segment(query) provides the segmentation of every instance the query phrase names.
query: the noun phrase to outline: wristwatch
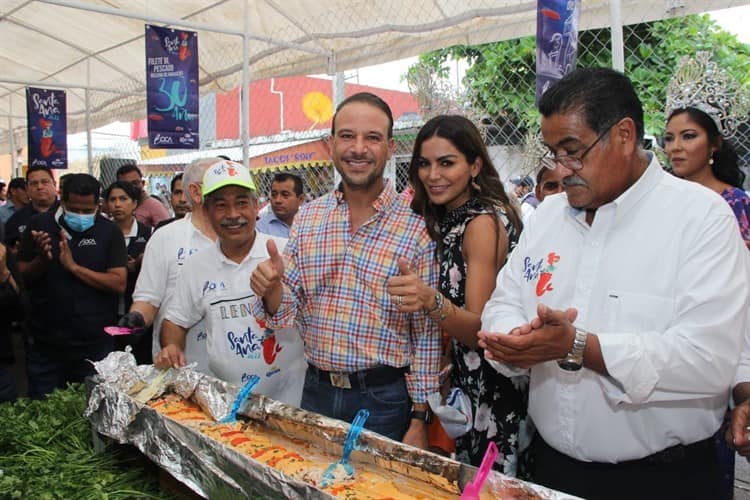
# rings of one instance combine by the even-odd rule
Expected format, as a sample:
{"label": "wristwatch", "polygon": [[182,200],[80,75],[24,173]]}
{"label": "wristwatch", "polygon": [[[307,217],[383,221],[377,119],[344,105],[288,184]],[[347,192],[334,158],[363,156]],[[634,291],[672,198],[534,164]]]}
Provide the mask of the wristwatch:
{"label": "wristwatch", "polygon": [[589,332],[576,327],[575,330],[575,338],[571,350],[564,359],[558,361],[558,365],[564,370],[571,371],[576,371],[581,369],[583,365],[583,359],[587,338]]}
{"label": "wristwatch", "polygon": [[412,410],[410,415],[410,419],[419,420],[429,424],[431,421],[431,413],[428,408],[425,410]]}

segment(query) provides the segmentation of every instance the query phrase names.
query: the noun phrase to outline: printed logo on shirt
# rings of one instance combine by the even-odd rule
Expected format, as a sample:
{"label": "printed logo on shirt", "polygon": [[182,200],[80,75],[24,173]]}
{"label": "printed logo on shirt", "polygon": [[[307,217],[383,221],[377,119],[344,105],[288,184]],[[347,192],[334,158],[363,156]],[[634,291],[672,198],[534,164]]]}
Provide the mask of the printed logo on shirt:
{"label": "printed logo on shirt", "polygon": [[187,249],[183,247],[180,247],[177,252],[177,261],[179,266],[183,265],[186,258],[192,255],[199,250],[196,248],[191,248]]}
{"label": "printed logo on shirt", "polygon": [[202,330],[203,331],[198,332],[197,337],[196,336],[197,341],[205,341],[207,338],[207,332]]}
{"label": "printed logo on shirt", "polygon": [[535,260],[530,257],[525,257],[523,275],[524,279],[528,282],[536,280],[536,295],[539,297],[543,296],[545,293],[553,290],[552,281],[553,273],[556,269],[555,264],[560,261],[560,256],[554,252],[551,252],[547,255],[546,264],[543,258]]}
{"label": "printed logo on shirt", "polygon": [[226,286],[223,281],[217,282],[206,280],[202,288],[202,295],[206,295],[207,292],[211,292],[217,290],[225,290]]}
{"label": "printed logo on shirt", "polygon": [[148,241],[142,235],[135,240],[135,243],[145,243]]}
{"label": "printed logo on shirt", "polygon": [[223,320],[235,319],[239,318],[252,317],[251,306],[249,302],[245,303],[235,304],[228,304],[230,305],[223,304],[219,306],[220,318]]}
{"label": "printed logo on shirt", "polygon": [[[275,368],[265,373],[265,378],[269,378],[274,375],[281,372],[281,368]],[[254,374],[252,373],[243,372],[242,376],[241,377],[241,383],[243,384],[247,382]]]}
{"label": "printed logo on shirt", "polygon": [[275,362],[277,355],[281,352],[283,348],[277,341],[274,331],[266,326],[265,321],[261,321],[258,322],[261,327],[264,328],[265,336],[262,343],[263,351],[263,357],[266,364],[271,365]]}
{"label": "printed logo on shirt", "polygon": [[81,239],[78,244],[77,246],[79,247],[88,246],[96,246],[96,242],[94,238],[89,238],[87,239]]}
{"label": "printed logo on shirt", "polygon": [[19,225],[18,228],[18,234],[20,235],[24,233],[27,226],[25,225]]}
{"label": "printed logo on shirt", "polygon": [[227,331],[226,336],[229,348],[239,357],[247,359],[260,359],[261,355],[261,344],[262,340],[261,336],[254,332],[249,326],[246,331],[238,334],[232,331]]}

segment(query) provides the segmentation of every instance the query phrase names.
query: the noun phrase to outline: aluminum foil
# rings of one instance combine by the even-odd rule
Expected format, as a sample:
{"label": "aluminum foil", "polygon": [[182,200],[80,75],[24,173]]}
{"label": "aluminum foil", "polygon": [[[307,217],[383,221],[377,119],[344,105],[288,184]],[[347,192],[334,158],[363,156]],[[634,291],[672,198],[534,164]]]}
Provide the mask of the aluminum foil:
{"label": "aluminum foil", "polygon": [[[198,494],[206,498],[249,498],[253,497],[303,499],[329,499],[335,497],[309,484],[295,480],[278,471],[208,437],[192,428],[177,422],[140,403],[126,393],[130,389],[109,382],[113,378],[100,375],[93,378],[88,405],[85,414],[96,431],[120,442],[133,444],[148,457]],[[357,448],[352,454],[351,461],[355,468],[360,464],[371,464],[435,487],[459,497],[458,477],[464,465],[444,457],[411,447],[366,430],[360,436]],[[243,417],[288,437],[301,440],[334,457],[339,456],[349,424],[296,408],[260,395],[252,395],[238,413]],[[238,388],[206,375],[183,369],[177,371],[166,390],[183,394],[190,389],[189,396],[213,415],[227,415]],[[566,499],[574,497],[492,472],[489,481],[521,493],[522,498]],[[139,375],[146,378],[153,375],[147,371]],[[112,363],[116,367],[130,363]]]}
{"label": "aluminum foil", "polygon": [[216,421],[221,421],[230,414],[231,408],[240,389],[222,381],[195,371],[188,366],[179,370],[171,384],[173,391],[184,398],[193,400],[209,415]]}
{"label": "aluminum foil", "polygon": [[114,351],[102,360],[92,363],[95,369],[101,376],[105,382],[123,392],[128,393],[135,388],[142,384],[145,384],[145,373],[142,374],[139,370],[135,358],[131,352],[131,346],[126,346],[126,351]]}

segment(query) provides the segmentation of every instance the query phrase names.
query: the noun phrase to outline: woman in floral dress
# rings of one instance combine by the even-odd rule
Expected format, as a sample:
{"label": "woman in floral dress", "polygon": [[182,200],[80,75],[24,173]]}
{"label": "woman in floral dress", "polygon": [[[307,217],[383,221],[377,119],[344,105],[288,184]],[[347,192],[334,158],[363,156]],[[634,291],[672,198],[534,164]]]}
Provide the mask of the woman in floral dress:
{"label": "woman in floral dress", "polygon": [[518,210],[507,196],[478,130],[471,121],[462,116],[442,115],[429,120],[417,134],[408,176],[414,189],[412,209],[424,217],[429,232],[437,244],[437,257],[440,267],[439,292],[429,287],[412,274],[389,280],[389,294],[403,296],[404,310],[415,311],[421,310],[437,321],[452,340],[452,385],[462,390],[471,400],[474,419],[472,430],[456,439],[457,458],[463,462],[479,465],[490,441],[494,441],[500,452],[494,468],[513,477],[519,473],[519,429],[525,425],[527,409],[527,378],[521,377],[512,380],[496,372],[484,359],[483,350],[477,346],[477,333],[481,326],[480,315],[495,286],[496,276],[516,242],[522,226]]}

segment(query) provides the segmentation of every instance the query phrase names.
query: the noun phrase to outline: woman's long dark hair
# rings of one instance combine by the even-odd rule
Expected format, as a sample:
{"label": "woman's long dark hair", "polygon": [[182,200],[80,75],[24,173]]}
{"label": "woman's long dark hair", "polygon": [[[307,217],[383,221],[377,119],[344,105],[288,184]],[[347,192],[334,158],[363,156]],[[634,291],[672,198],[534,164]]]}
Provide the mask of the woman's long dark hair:
{"label": "woman's long dark hair", "polygon": [[738,156],[733,146],[728,140],[723,138],[720,133],[716,124],[708,114],[696,108],[690,107],[675,109],[668,117],[667,123],[675,116],[683,113],[687,113],[691,120],[697,124],[706,131],[710,144],[716,146],[717,150],[710,156],[714,160],[711,166],[712,173],[718,180],[738,188],[743,189],[745,175],[739,167],[738,162]]}
{"label": "woman's long dark hair", "polygon": [[428,231],[432,239],[440,243],[440,236],[437,225],[438,221],[445,215],[447,210],[444,206],[437,206],[431,203],[424,186],[418,176],[422,145],[424,141],[436,136],[450,141],[456,149],[462,153],[470,165],[481,158],[481,169],[473,182],[478,185],[479,189],[470,184],[471,195],[490,211],[497,224],[500,225],[495,212],[497,207],[501,207],[518,233],[522,228],[521,218],[505,191],[479,131],[471,121],[461,115],[440,115],[431,119],[420,129],[415,140],[412,157],[409,168],[409,179],[414,190],[414,196],[410,205],[413,210],[424,217]]}

